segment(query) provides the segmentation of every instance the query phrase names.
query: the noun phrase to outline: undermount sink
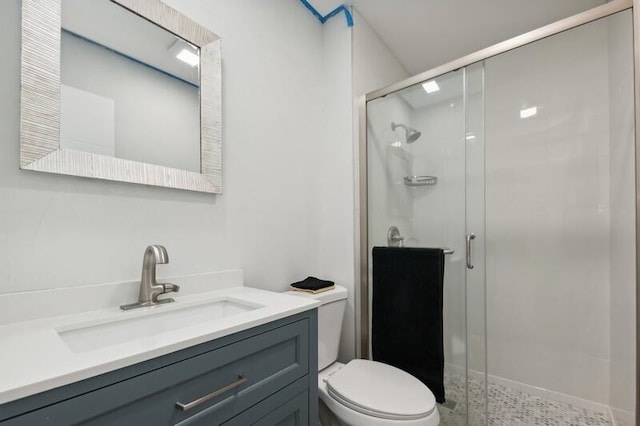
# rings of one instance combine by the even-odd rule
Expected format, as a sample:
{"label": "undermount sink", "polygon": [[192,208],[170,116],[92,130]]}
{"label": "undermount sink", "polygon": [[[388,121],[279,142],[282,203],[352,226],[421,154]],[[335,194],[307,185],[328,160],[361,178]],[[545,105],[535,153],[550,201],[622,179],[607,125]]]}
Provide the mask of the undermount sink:
{"label": "undermount sink", "polygon": [[57,329],[58,334],[70,349],[74,352],[86,352],[138,339],[152,339],[158,334],[192,326],[196,324],[224,318],[255,310],[263,306],[227,298],[199,304],[180,307],[176,306],[161,306],[153,308],[134,317],[120,318],[115,317],[111,320],[93,324],[71,325]]}

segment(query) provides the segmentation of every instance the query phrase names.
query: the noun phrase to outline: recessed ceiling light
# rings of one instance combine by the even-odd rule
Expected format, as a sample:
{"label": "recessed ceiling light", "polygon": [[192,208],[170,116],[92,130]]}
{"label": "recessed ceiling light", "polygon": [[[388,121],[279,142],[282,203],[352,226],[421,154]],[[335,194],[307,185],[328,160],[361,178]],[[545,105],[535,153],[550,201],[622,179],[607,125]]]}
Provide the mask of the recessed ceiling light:
{"label": "recessed ceiling light", "polygon": [[391,146],[397,148],[401,147],[402,145],[403,144],[399,141],[394,141],[396,142],[391,143]]}
{"label": "recessed ceiling light", "polygon": [[182,49],[176,56],[176,58],[188,64],[193,67],[199,65],[200,61],[200,59],[198,55],[187,49]]}
{"label": "recessed ceiling light", "polygon": [[520,118],[526,118],[531,117],[537,114],[537,107],[532,107],[528,108],[520,110]]}
{"label": "recessed ceiling light", "polygon": [[472,132],[466,134],[466,140],[475,140],[476,138],[475,134]]}
{"label": "recessed ceiling light", "polygon": [[427,93],[430,94],[436,92],[440,90],[439,86],[435,80],[432,80],[422,84],[422,86]]}

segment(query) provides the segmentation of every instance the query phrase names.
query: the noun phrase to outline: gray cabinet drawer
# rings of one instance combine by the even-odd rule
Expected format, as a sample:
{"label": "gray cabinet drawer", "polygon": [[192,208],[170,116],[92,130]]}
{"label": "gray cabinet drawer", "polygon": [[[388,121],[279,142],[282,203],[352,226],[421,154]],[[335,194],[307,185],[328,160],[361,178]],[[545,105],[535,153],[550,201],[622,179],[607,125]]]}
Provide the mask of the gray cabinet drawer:
{"label": "gray cabinet drawer", "polygon": [[[309,373],[309,319],[307,318],[181,361],[157,369],[152,371],[8,420],[4,425],[64,425],[75,424],[98,425],[123,425],[128,424],[171,425],[179,423],[204,410],[208,412],[209,424],[219,424],[254,405]],[[176,403],[188,403],[205,396],[237,380],[240,373],[247,378],[246,382],[187,411],[178,408]]]}
{"label": "gray cabinet drawer", "polygon": [[[294,384],[261,402],[255,406],[230,420],[223,425],[225,426],[308,426],[310,421],[309,410],[309,393],[307,388],[303,385]],[[202,423],[203,426],[211,423]]]}

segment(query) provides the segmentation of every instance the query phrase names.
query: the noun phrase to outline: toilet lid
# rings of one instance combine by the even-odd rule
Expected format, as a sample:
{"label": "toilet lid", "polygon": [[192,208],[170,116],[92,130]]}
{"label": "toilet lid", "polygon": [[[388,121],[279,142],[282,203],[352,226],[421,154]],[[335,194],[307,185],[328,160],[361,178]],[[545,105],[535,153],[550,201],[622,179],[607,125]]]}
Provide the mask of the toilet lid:
{"label": "toilet lid", "polygon": [[329,395],[344,405],[361,413],[375,417],[393,420],[411,420],[423,418],[432,413],[435,408],[435,398],[430,390],[416,378],[398,368],[385,364],[373,361],[356,359],[351,361],[327,379],[327,387]]}

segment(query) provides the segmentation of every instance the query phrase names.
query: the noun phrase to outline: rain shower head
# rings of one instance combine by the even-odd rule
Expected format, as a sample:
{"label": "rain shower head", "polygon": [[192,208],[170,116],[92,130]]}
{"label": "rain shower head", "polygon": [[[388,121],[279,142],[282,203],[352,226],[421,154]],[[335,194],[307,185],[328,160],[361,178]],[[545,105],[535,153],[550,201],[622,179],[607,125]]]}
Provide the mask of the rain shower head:
{"label": "rain shower head", "polygon": [[410,144],[414,142],[421,136],[421,132],[415,129],[405,125],[393,123],[392,121],[391,126],[392,131],[394,131],[399,127],[405,129],[406,133],[405,137],[406,141],[406,143]]}

